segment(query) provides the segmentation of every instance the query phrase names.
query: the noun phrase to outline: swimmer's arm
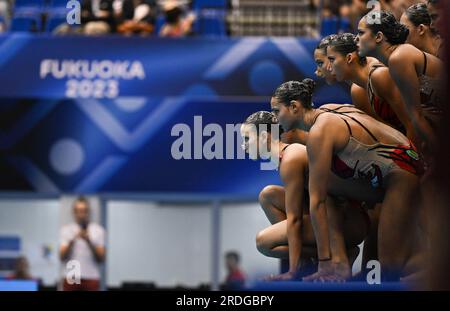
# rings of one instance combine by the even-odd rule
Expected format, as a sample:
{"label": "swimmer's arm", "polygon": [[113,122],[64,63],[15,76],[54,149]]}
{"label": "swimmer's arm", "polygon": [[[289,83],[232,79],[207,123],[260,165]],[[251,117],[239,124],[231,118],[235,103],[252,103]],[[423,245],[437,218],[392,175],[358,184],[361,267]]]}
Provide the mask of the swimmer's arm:
{"label": "swimmer's arm", "polygon": [[389,72],[389,69],[383,67],[375,71],[372,76],[372,83],[374,90],[375,94],[381,98],[388,103],[396,115],[407,131],[408,138],[410,138],[413,142],[417,144],[415,132],[405,104],[402,98],[400,91],[396,85]]}
{"label": "swimmer's arm", "polygon": [[416,132],[420,137],[422,141],[429,142],[432,150],[435,148],[436,144],[435,136],[431,127],[425,119],[421,107],[420,93],[419,88],[420,90],[419,80],[413,63],[404,60],[397,56],[391,56],[389,63],[389,70],[392,78],[395,82],[398,88],[414,128]]}
{"label": "swimmer's arm", "polygon": [[314,130],[310,132],[307,148],[309,163],[309,183],[310,205],[310,216],[316,239],[318,255],[318,259],[324,259],[331,258],[331,253],[327,214],[326,207],[327,189],[329,174],[331,168],[331,164],[334,144],[332,134],[335,131],[326,131],[323,125],[316,124]]}
{"label": "swimmer's arm", "polygon": [[302,202],[303,202],[305,167],[307,164],[307,160],[303,162],[297,155],[295,157],[289,155],[283,158],[283,163],[280,169],[280,175],[285,187],[285,201],[287,220],[287,236],[289,248],[289,264],[290,262],[289,272],[295,274],[300,269],[302,248],[302,225],[303,209]]}

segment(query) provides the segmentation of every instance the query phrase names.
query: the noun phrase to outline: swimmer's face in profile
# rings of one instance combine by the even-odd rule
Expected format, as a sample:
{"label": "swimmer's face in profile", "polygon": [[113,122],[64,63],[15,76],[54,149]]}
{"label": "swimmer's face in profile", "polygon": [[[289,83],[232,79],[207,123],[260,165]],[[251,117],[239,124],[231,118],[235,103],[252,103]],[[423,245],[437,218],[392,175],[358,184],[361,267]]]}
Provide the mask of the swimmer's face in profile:
{"label": "swimmer's face in profile", "polygon": [[338,52],[337,52],[333,46],[329,46],[327,49],[327,57],[330,63],[331,68],[331,72],[335,75],[336,79],[336,80],[341,82],[346,80],[348,76],[349,66],[347,65],[349,65],[345,56]]}
{"label": "swimmer's face in profile", "polygon": [[314,54],[314,59],[316,64],[316,68],[315,75],[320,78],[325,79],[325,80],[328,85],[332,85],[336,83],[337,81],[335,76],[331,71],[330,64],[326,54],[323,49],[315,49]]}
{"label": "swimmer's face in profile", "polygon": [[443,21],[444,21],[440,14],[438,6],[432,3],[433,2],[428,2],[427,5],[427,9],[431,19],[431,23],[430,28],[437,33],[439,33],[439,29],[441,29],[445,26]]}
{"label": "swimmer's face in profile", "polygon": [[240,129],[240,133],[243,141],[242,147],[244,151],[248,154],[250,159],[255,160],[261,159],[262,156],[264,156],[264,150],[268,150],[267,146],[270,142],[268,141],[270,136],[267,131],[261,131],[259,135],[255,124],[249,124],[243,123]]}
{"label": "swimmer's face in profile", "polygon": [[287,132],[295,128],[296,121],[296,117],[293,113],[289,107],[280,102],[277,98],[273,97],[272,96],[271,103],[271,108],[272,112],[278,120],[278,121],[284,132]]}
{"label": "swimmer's face in profile", "polygon": [[358,55],[361,57],[365,57],[370,56],[370,53],[375,50],[377,45],[376,40],[376,36],[372,33],[371,29],[367,27],[367,25],[366,18],[362,18],[359,23],[358,25],[358,29],[356,38],[356,42],[358,49]]}
{"label": "swimmer's face in profile", "polygon": [[421,35],[425,30],[425,26],[423,25],[416,27],[409,19],[407,15],[408,14],[403,13],[400,19],[400,23],[404,25],[409,29],[409,34],[406,43],[412,44],[412,45],[416,46],[420,45],[419,40],[423,40]]}

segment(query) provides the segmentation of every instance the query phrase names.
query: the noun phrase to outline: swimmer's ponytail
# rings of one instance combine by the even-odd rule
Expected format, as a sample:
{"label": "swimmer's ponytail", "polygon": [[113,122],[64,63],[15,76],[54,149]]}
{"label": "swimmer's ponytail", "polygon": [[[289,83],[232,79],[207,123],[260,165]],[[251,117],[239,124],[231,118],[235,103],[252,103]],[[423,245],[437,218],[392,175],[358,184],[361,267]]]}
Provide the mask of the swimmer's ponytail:
{"label": "swimmer's ponytail", "polygon": [[409,35],[409,30],[406,25],[400,24],[396,30],[388,40],[388,42],[394,45],[400,44],[404,44],[406,41]]}

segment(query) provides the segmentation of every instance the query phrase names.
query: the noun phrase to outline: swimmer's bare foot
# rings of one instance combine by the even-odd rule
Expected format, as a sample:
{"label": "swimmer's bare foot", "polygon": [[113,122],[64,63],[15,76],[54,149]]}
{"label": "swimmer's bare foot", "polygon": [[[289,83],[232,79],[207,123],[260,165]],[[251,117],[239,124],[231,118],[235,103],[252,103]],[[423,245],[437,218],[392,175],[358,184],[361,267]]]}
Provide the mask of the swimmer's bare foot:
{"label": "swimmer's bare foot", "polygon": [[335,276],[336,276],[339,281],[344,282],[352,277],[350,265],[346,263],[333,263],[334,271]]}
{"label": "swimmer's bare foot", "polygon": [[320,261],[318,267],[318,271],[315,273],[310,275],[303,278],[303,281],[308,282],[325,282],[329,281],[330,276],[332,276],[334,271],[333,266],[331,261]]}
{"label": "swimmer's bare foot", "polygon": [[413,284],[418,284],[422,283],[426,281],[426,272],[425,270],[421,270],[413,273],[401,278],[400,279],[401,282]]}
{"label": "swimmer's bare foot", "polygon": [[342,263],[335,263],[329,262],[319,262],[319,268],[317,272],[309,276],[302,278],[306,282],[335,282],[340,283],[344,282],[351,277],[351,271],[349,265]]}
{"label": "swimmer's bare foot", "polygon": [[298,280],[298,273],[294,272],[288,272],[281,274],[277,275],[273,275],[269,276],[264,279],[266,281],[289,281]]}

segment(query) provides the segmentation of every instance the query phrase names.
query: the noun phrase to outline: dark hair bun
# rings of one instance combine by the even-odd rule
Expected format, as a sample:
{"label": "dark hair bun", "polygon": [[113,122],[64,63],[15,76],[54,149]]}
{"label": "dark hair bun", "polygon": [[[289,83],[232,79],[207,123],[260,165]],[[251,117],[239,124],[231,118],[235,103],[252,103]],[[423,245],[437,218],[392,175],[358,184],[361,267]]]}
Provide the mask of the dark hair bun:
{"label": "dark hair bun", "polygon": [[303,79],[301,83],[304,84],[310,95],[312,96],[313,93],[316,85],[316,82],[313,80],[309,78]]}
{"label": "dark hair bun", "polygon": [[304,108],[312,108],[312,98],[315,87],[315,82],[311,79],[307,78],[301,81],[289,81],[284,83],[277,88],[273,96],[281,103],[287,106],[290,105],[291,101],[300,101]]}
{"label": "dark hair bun", "polygon": [[401,24],[391,12],[381,11],[381,25],[382,29],[380,29],[386,37],[388,42],[394,45],[399,44],[404,44],[409,34],[409,30],[406,25]]}
{"label": "dark hair bun", "polygon": [[390,39],[390,43],[395,44],[404,44],[407,39],[409,35],[409,30],[406,25],[400,24],[399,25],[396,32],[394,34]]}

